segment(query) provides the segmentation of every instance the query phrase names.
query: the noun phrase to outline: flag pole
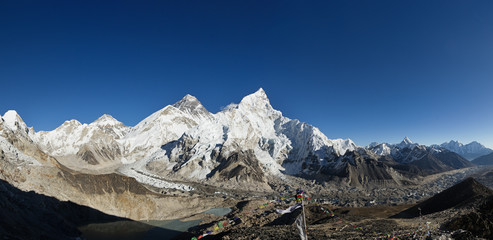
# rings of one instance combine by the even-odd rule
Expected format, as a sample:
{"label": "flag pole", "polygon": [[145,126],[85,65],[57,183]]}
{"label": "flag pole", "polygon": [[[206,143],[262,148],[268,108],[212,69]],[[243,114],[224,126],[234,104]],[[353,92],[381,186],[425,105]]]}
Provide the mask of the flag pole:
{"label": "flag pole", "polygon": [[302,194],[302,208],[303,218],[304,230],[305,228],[304,235],[306,236],[304,236],[306,240],[308,240],[307,235],[307,226],[305,217],[304,202],[304,194]]}

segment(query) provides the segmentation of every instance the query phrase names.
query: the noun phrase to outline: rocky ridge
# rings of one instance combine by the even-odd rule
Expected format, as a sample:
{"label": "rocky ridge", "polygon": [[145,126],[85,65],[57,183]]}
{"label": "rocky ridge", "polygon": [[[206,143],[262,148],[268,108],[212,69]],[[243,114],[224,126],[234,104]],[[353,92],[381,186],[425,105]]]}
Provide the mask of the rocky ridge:
{"label": "rocky ridge", "polygon": [[35,143],[45,152],[50,155],[57,158],[60,162],[69,167],[79,171],[100,170],[104,168],[115,168],[119,166],[124,162],[123,157],[123,147],[117,141],[123,137],[130,128],[126,126],[109,115],[104,115],[90,124],[82,124],[76,120],[67,121],[55,130],[48,132],[41,131],[34,134],[32,138]]}
{"label": "rocky ridge", "polygon": [[444,148],[435,145],[427,146],[414,143],[407,137],[400,144],[377,143],[373,143],[366,147],[366,149],[384,158],[390,159],[404,166],[396,166],[397,169],[409,171],[425,175],[474,166],[474,165],[459,155]]}
{"label": "rocky ridge", "polygon": [[493,190],[492,190],[478,182],[473,178],[469,177],[461,182],[414,206],[396,215],[397,218],[410,218],[419,217],[421,214],[424,215],[442,211],[451,208],[460,208],[469,207],[476,202],[493,195]]}

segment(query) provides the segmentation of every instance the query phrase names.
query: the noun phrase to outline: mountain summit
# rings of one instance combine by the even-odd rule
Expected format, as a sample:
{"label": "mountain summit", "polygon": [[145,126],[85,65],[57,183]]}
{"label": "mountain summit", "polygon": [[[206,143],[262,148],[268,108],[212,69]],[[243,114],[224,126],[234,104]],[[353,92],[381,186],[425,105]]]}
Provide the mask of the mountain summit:
{"label": "mountain summit", "polygon": [[185,96],[179,101],[172,105],[174,107],[180,110],[180,111],[189,113],[195,115],[199,115],[205,117],[209,117],[210,114],[197,98],[191,95],[188,94]]}
{"label": "mountain summit", "polygon": [[402,142],[402,144],[404,144],[408,145],[414,143],[406,136]]}
{"label": "mountain summit", "polygon": [[406,136],[403,140],[398,146],[403,149],[406,148],[412,148],[412,147],[417,144],[415,144]]}
{"label": "mountain summit", "polygon": [[124,124],[120,122],[114,118],[110,115],[106,114],[104,114],[92,123],[90,125],[100,126],[103,127],[107,127],[123,125]]}
{"label": "mountain summit", "polygon": [[268,109],[272,109],[272,107],[268,98],[265,92],[262,88],[258,89],[255,93],[248,95],[242,99],[239,105],[242,106],[247,106],[251,108]]}
{"label": "mountain summit", "polygon": [[9,110],[1,117],[3,120],[3,124],[10,129],[14,131],[21,130],[21,131],[27,129],[27,127],[23,120],[22,119],[15,110]]}

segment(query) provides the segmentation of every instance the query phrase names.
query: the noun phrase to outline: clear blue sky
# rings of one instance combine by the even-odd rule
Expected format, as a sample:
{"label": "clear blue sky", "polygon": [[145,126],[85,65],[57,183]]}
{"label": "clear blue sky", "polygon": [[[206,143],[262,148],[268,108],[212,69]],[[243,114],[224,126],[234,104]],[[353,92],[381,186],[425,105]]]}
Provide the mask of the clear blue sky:
{"label": "clear blue sky", "polygon": [[64,1],[0,1],[0,114],[10,109],[16,109],[26,123],[37,131],[53,129],[71,118],[88,124],[106,112],[130,127],[157,110],[177,101],[187,94],[195,95],[209,111],[215,112],[261,87],[265,89],[273,106],[291,118],[296,118],[316,126],[330,138],[350,138],[362,146],[374,141],[398,143],[406,136],[422,144],[440,143],[452,139],[467,143],[475,139],[493,148],[493,1],[351,1],[90,1]]}

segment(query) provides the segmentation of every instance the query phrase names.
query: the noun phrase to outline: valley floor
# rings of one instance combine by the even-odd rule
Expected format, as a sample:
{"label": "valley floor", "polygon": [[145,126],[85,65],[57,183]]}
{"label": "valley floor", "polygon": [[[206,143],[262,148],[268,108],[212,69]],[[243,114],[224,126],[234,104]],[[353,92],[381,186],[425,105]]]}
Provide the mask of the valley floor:
{"label": "valley floor", "polygon": [[[450,239],[454,233],[457,237],[458,232],[453,233],[440,229],[441,225],[451,217],[460,214],[460,210],[451,210],[445,213],[435,214],[412,219],[394,219],[390,217],[412,206],[408,205],[369,207],[356,208],[348,207],[341,208],[313,203],[308,203],[305,207],[307,226],[307,234],[309,239],[437,239]],[[260,212],[258,208],[251,209],[256,205],[261,206],[258,201],[250,202],[240,203],[236,210],[236,214],[206,222],[199,226],[191,229],[189,233],[185,233],[174,239],[221,239],[231,239],[246,240],[250,239],[275,240],[296,240],[300,239],[295,222],[296,217],[301,214],[301,210],[288,214],[280,215],[274,211],[278,208],[286,208],[290,204],[274,204],[264,207]],[[240,217],[227,227],[217,228],[219,222],[229,221]],[[464,238],[468,239],[483,239],[481,238]]]}
{"label": "valley floor", "polygon": [[[398,201],[381,204],[374,202],[375,206],[364,206],[365,202],[357,197],[366,196],[366,203],[371,202],[372,196],[365,191],[354,189],[350,191],[344,190],[345,195],[332,195],[345,198],[361,206],[354,207],[339,200],[339,207],[330,201],[337,198],[324,198],[324,191],[315,193],[312,201],[308,201],[305,208],[308,227],[307,232],[310,239],[469,239],[478,239],[469,232],[452,231],[448,233],[443,226],[454,217],[470,213],[473,208],[459,209],[451,209],[410,219],[390,218],[398,213],[413,206],[418,202],[436,194],[472,175],[486,186],[492,187],[493,177],[492,168],[469,168],[426,177],[422,185],[398,189],[389,188],[375,192],[385,192]],[[300,210],[289,214],[279,215],[274,209],[285,209],[294,204],[293,201],[281,200],[270,200],[267,196],[241,201],[233,208],[233,212],[224,217],[210,218],[201,222],[199,226],[189,229],[189,233],[185,233],[174,239],[191,239],[195,238],[199,239],[273,239],[300,239],[295,222],[296,217],[300,214]],[[413,191],[420,192],[420,198],[415,199],[401,197]]]}

